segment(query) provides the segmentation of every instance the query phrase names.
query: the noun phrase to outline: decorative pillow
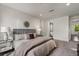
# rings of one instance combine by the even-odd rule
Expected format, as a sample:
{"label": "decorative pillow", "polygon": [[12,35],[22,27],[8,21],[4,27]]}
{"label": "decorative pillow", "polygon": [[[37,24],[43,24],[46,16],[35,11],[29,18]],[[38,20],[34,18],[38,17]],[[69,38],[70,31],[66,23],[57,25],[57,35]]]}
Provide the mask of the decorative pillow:
{"label": "decorative pillow", "polygon": [[30,39],[34,39],[34,37],[35,39],[34,34],[29,34]]}
{"label": "decorative pillow", "polygon": [[24,38],[27,39],[32,39],[36,38],[36,33],[30,33],[28,34],[24,34]]}

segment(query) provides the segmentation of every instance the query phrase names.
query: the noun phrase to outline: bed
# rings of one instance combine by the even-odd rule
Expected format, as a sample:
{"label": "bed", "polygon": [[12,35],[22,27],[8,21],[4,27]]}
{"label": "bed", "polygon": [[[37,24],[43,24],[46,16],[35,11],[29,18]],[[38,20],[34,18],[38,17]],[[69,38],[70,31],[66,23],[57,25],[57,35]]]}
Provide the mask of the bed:
{"label": "bed", "polygon": [[[13,56],[46,56],[50,54],[52,50],[53,51],[56,47],[56,44],[54,40],[50,37],[34,37],[36,36],[35,33],[36,35],[36,30],[34,29],[14,29],[13,32],[13,36],[14,42],[15,50],[13,54]],[[26,37],[22,38],[24,36],[26,36],[26,34],[31,34],[30,35],[31,38]],[[18,37],[18,35],[19,35],[19,36]],[[16,37],[17,37],[17,38],[16,39]],[[20,38],[21,38],[21,39],[20,40]],[[28,35],[27,35],[27,36],[28,36]]]}

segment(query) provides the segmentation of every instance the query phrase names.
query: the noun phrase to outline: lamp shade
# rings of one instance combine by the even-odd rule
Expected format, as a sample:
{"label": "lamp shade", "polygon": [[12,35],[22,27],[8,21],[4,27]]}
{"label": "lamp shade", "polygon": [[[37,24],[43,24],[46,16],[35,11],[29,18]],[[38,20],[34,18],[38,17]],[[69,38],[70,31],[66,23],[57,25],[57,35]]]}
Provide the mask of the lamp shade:
{"label": "lamp shade", "polygon": [[1,27],[1,32],[8,32],[8,28],[6,27]]}
{"label": "lamp shade", "polygon": [[37,28],[37,34],[40,35],[41,33],[41,28]]}
{"label": "lamp shade", "polygon": [[36,29],[40,32],[41,30],[41,28]]}

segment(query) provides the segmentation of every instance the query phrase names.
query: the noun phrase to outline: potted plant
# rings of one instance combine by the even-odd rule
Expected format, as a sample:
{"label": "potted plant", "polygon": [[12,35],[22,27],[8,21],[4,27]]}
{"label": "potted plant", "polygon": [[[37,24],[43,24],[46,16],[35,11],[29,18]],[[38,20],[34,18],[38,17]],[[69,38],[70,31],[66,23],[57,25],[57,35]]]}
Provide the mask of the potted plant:
{"label": "potted plant", "polygon": [[79,32],[79,24],[75,24],[75,32]]}

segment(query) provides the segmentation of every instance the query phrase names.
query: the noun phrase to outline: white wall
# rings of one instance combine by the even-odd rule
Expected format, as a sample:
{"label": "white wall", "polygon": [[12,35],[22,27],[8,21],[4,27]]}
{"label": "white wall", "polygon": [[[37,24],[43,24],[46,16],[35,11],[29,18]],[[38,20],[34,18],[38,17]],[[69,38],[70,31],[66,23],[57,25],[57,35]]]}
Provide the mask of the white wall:
{"label": "white wall", "polygon": [[69,41],[69,20],[68,16],[64,16],[66,17],[62,17],[60,18],[54,19],[54,25],[53,32],[54,30],[53,34],[55,39],[57,39],[65,41]]}
{"label": "white wall", "polygon": [[65,41],[69,41],[69,17],[67,16],[62,17],[53,19],[49,20],[51,19],[47,20],[44,20],[44,23],[43,32],[45,36],[49,36],[49,29],[50,31],[49,24],[51,22],[53,22],[53,35],[54,39]]}
{"label": "white wall", "polygon": [[24,27],[24,23],[23,25],[24,21],[28,21],[30,23],[30,27],[28,28],[38,28],[36,27],[40,26],[40,19],[39,19],[35,17],[29,16],[29,15],[22,12],[8,7],[1,5],[0,6],[0,19],[1,17],[0,22],[2,27],[3,26],[14,28],[27,28],[25,27]]}

